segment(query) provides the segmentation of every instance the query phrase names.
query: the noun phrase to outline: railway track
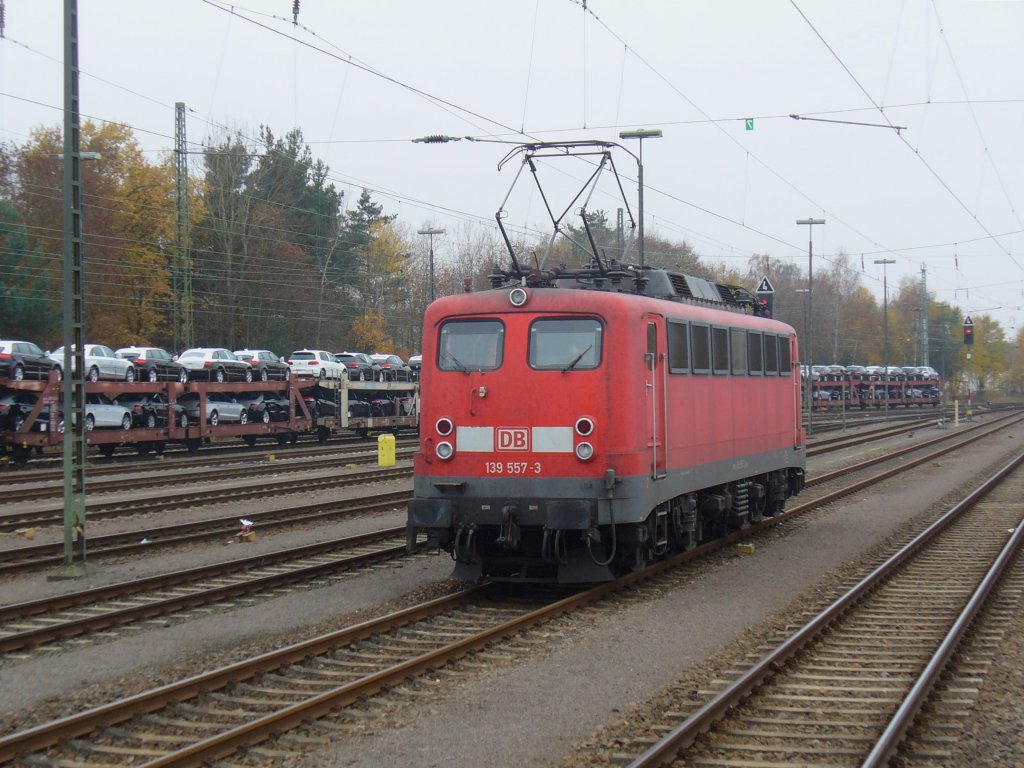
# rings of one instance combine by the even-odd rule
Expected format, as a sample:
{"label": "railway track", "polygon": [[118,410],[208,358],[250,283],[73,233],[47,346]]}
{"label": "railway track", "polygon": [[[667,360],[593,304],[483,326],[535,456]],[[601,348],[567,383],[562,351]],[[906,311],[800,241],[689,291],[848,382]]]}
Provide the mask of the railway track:
{"label": "railway track", "polygon": [[[431,685],[421,676],[426,672],[455,666],[470,653],[485,667],[490,654],[529,653],[533,643],[561,633],[551,622],[563,614],[622,595],[621,599],[638,599],[636,585],[673,572],[681,564],[737,542],[861,488],[863,480],[740,531],[622,579],[577,593],[542,591],[506,593],[492,586],[477,586],[425,604],[106,705],[0,738],[0,761],[9,760],[15,765],[64,764],[126,765],[144,763],[153,766],[200,765],[232,756],[233,764],[251,764],[289,751],[279,740],[266,749],[258,745],[293,729],[291,744],[308,744],[361,718],[378,693],[387,688],[415,695]],[[880,474],[878,480],[906,468],[907,463]]]}
{"label": "railway track", "polygon": [[[231,540],[240,530],[238,514],[228,516],[114,534],[89,537],[87,544],[89,558],[146,553],[155,549],[173,547],[197,542]],[[410,493],[403,490],[369,496],[298,505],[257,512],[247,513],[247,518],[253,522],[256,531],[310,524],[389,510],[408,500]],[[17,572],[61,564],[64,560],[63,543],[34,545],[0,550],[0,574]]]}
{"label": "railway track", "polygon": [[[972,627],[984,618],[983,607],[1018,554],[1024,538],[1019,500],[1024,489],[1024,453],[1020,455],[818,615],[732,679],[717,680],[705,694],[708,700],[681,721],[667,714],[654,730],[668,730],[667,734],[630,763],[631,768],[650,768],[667,764],[789,766],[827,763],[880,767],[899,757],[921,765],[921,755],[901,751],[901,743]],[[950,725],[924,712],[919,728],[948,737]],[[935,743],[950,742],[948,738],[931,739],[932,760],[951,759],[951,748],[936,754]],[[1023,587],[1020,576],[1009,585],[1018,601]],[[622,762],[622,753],[607,757]],[[951,709],[940,704],[944,717]]]}
{"label": "railway track", "polygon": [[[163,454],[160,459],[149,458],[141,459],[126,456],[109,459],[90,458],[87,476],[91,486],[94,479],[115,476],[133,476],[142,473],[158,474],[178,470],[205,469],[216,466],[228,466],[236,464],[267,464],[271,462],[287,463],[298,460],[376,453],[377,448],[364,442],[345,441],[302,447],[290,447],[285,450],[259,450],[248,448],[231,448],[219,453],[205,452],[201,454],[183,453],[179,455]],[[8,485],[58,483],[63,482],[63,470],[50,468],[41,469],[32,464],[30,468],[6,471],[0,474]],[[418,443],[416,439],[396,439],[396,450],[415,448]]]}
{"label": "railway track", "polygon": [[[91,522],[121,518],[144,512],[149,514],[187,507],[229,502],[236,503],[301,492],[308,493],[341,488],[372,482],[379,482],[411,476],[412,468],[410,464],[399,466],[358,470],[342,469],[336,472],[293,479],[265,478],[262,482],[226,484],[222,483],[206,488],[188,489],[172,492],[138,493],[104,501],[89,501],[88,516]],[[63,504],[49,506],[39,509],[22,509],[0,514],[0,531],[10,532],[41,527],[64,525]],[[264,516],[264,511],[245,511],[245,516],[251,518]]]}
{"label": "railway track", "polygon": [[[106,473],[109,479],[99,482],[90,474],[87,488],[90,496],[102,494],[119,493],[140,489],[152,489],[186,482],[190,484],[215,481],[221,483],[228,480],[262,478],[290,473],[337,469],[352,465],[377,464],[379,454],[375,451],[363,451],[352,453],[339,453],[335,451],[328,456],[314,455],[299,458],[292,456],[280,459],[241,463],[234,462],[229,466],[181,468],[177,466],[165,468],[161,471],[135,472],[127,475],[124,470]],[[33,483],[30,487],[12,487],[5,494],[0,510],[31,501],[62,498],[63,486],[48,481],[46,485]],[[414,448],[396,450],[396,460],[411,460]]]}
{"label": "railway track", "polygon": [[60,596],[0,607],[0,659],[22,659],[43,646],[163,616],[178,614],[214,604],[224,611],[241,600],[249,600],[273,590],[335,578],[366,565],[406,556],[405,530],[403,526],[284,550],[66,594]]}

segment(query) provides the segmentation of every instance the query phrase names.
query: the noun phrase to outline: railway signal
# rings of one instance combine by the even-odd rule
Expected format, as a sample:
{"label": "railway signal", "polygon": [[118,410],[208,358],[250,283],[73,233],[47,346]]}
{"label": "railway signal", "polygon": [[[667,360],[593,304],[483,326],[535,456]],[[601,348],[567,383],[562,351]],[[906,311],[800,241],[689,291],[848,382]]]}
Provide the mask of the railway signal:
{"label": "railway signal", "polygon": [[974,323],[971,317],[967,316],[963,323],[963,343],[968,346],[972,346],[974,342]]}
{"label": "railway signal", "polygon": [[755,293],[759,301],[759,316],[767,318],[772,318],[773,314],[773,302],[775,290],[768,277],[764,276],[761,280]]}

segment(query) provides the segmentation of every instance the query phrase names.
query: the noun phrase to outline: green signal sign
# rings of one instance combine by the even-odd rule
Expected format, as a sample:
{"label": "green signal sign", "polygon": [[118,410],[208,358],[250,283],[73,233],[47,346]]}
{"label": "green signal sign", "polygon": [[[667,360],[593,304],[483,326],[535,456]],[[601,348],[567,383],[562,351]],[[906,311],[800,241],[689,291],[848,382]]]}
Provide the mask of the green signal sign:
{"label": "green signal sign", "polygon": [[745,129],[748,131],[752,131],[754,128],[754,118],[747,118],[745,121]]}

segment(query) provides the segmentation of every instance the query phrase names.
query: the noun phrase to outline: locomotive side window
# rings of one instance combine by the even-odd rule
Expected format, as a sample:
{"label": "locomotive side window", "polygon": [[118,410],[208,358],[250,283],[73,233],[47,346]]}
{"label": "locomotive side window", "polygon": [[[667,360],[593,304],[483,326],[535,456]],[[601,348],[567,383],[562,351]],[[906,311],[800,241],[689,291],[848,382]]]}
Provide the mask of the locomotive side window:
{"label": "locomotive side window", "polygon": [[670,373],[688,373],[690,369],[688,327],[686,323],[669,319],[667,329],[668,355]]}
{"label": "locomotive side window", "polygon": [[747,373],[747,353],[746,330],[738,328],[734,328],[730,330],[731,341],[730,350],[730,369],[732,374],[737,375],[742,375]]}
{"label": "locomotive side window", "polygon": [[528,359],[531,368],[542,370],[559,370],[563,371],[595,369],[601,364],[603,328],[599,321],[593,318],[552,318],[535,320],[530,327]]}
{"label": "locomotive side window", "polygon": [[711,331],[712,337],[712,348],[713,374],[728,374],[730,369],[729,364],[728,328],[723,327],[712,327]]}
{"label": "locomotive side window", "polygon": [[504,326],[499,320],[480,320],[476,321],[447,321],[440,328],[437,363],[440,370],[467,372],[472,371],[495,370],[501,366],[503,357]]}
{"label": "locomotive side window", "polygon": [[748,330],[747,335],[748,365],[750,375],[762,375],[764,372],[764,365],[762,347],[762,333]]}
{"label": "locomotive side window", "polygon": [[792,372],[791,352],[790,341],[789,337],[781,336],[778,338],[779,362],[779,369],[780,375],[786,376],[790,376]]}
{"label": "locomotive side window", "polygon": [[710,373],[711,363],[709,327],[705,325],[692,324],[691,329],[692,370],[693,374],[706,374]]}
{"label": "locomotive side window", "polygon": [[764,335],[764,370],[767,375],[775,375],[779,373],[778,358],[778,346],[780,339],[773,335]]}

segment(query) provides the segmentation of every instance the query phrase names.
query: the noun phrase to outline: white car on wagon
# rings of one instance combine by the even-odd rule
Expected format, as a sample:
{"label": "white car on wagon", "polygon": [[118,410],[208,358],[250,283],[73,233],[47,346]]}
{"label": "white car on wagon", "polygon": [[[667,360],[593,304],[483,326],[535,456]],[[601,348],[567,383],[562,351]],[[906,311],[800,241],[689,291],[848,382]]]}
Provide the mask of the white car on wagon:
{"label": "white car on wagon", "polygon": [[293,375],[301,377],[310,377],[320,379],[339,379],[347,376],[347,368],[344,363],[338,362],[333,354],[324,350],[303,349],[292,352],[288,357],[287,362],[291,369]]}
{"label": "white car on wagon", "polygon": [[[136,368],[131,361],[118,357],[112,349],[103,345],[93,344],[83,345],[85,379],[89,381],[110,380],[132,382],[136,380]],[[49,357],[60,365],[64,365],[64,347],[62,346],[52,352]],[[72,370],[74,370],[74,356],[72,356]]]}

